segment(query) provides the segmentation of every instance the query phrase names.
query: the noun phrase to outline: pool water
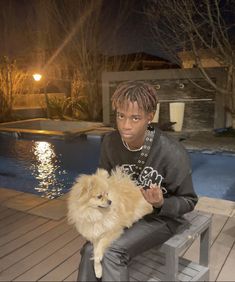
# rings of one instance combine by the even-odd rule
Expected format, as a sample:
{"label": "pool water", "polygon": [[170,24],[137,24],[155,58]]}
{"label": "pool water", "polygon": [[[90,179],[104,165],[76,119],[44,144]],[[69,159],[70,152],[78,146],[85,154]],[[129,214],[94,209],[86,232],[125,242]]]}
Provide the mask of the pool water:
{"label": "pool water", "polygon": [[[74,181],[79,174],[85,173],[89,174],[95,172],[98,165],[99,156],[100,152],[101,136],[97,135],[90,135],[77,137],[76,140],[58,140],[50,139],[45,141],[41,140],[14,139],[14,138],[0,135],[0,187],[8,188],[30,193],[39,194],[40,196],[52,199],[60,196],[68,192]],[[195,189],[198,195],[235,201],[235,155],[217,154],[207,154],[199,152],[190,152],[191,162],[192,160],[193,181]]]}
{"label": "pool water", "polygon": [[67,192],[78,175],[84,173],[94,173],[98,165],[98,160],[100,152],[100,148],[101,136],[85,136],[77,138],[73,141],[55,140],[46,140],[48,141],[37,140],[17,139],[0,136],[0,187],[18,190],[29,193],[39,194],[40,196],[53,199],[62,195]]}
{"label": "pool water", "polygon": [[221,153],[211,154],[199,152],[191,152],[190,155],[192,163],[192,174],[194,186],[197,193],[201,196],[206,196],[210,197],[223,199],[228,200],[235,201],[235,154],[227,154]]}

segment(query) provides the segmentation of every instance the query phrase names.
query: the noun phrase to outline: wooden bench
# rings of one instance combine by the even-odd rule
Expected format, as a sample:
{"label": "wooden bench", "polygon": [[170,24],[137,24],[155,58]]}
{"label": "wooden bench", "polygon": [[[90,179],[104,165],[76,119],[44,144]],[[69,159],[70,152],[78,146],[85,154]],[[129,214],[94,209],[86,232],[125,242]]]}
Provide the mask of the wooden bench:
{"label": "wooden bench", "polygon": [[[211,215],[197,211],[193,211],[185,215],[189,223],[189,226],[180,232],[172,237],[161,246],[156,247],[140,255],[133,259],[130,265],[130,280],[133,281],[209,281],[209,252],[212,215]],[[190,261],[179,256],[193,243],[193,241],[200,236],[199,262],[198,263]]]}

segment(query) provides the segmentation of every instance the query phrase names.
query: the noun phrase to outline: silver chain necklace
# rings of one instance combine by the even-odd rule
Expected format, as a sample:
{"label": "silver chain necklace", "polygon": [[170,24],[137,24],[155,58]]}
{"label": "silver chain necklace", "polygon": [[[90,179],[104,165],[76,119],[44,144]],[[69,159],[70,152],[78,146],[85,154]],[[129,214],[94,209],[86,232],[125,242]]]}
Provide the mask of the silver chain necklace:
{"label": "silver chain necklace", "polygon": [[129,145],[122,139],[122,142],[125,148],[130,151],[133,152],[141,151],[143,147],[143,144],[140,148],[134,149],[130,149]]}

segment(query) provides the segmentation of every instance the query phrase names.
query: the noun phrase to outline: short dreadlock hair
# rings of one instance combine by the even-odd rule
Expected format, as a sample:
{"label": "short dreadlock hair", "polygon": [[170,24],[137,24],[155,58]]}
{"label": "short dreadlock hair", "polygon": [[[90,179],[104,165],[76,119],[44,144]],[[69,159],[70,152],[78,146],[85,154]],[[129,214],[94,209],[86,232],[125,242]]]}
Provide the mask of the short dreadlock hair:
{"label": "short dreadlock hair", "polygon": [[145,113],[149,113],[157,111],[156,110],[158,101],[157,92],[155,88],[151,85],[145,82],[141,81],[128,81],[120,84],[118,86],[113,95],[111,99],[112,105],[113,110],[116,110],[118,106],[119,107],[123,107],[126,103],[127,102],[137,102],[138,105],[140,109],[142,109]]}

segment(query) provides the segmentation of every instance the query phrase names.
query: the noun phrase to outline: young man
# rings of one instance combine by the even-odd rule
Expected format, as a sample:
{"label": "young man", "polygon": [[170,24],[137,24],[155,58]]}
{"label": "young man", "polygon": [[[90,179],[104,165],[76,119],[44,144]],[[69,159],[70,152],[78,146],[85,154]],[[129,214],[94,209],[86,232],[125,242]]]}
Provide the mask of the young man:
{"label": "young man", "polygon": [[[112,97],[112,105],[116,113],[117,130],[105,136],[102,145],[100,160],[100,167],[107,169],[109,172],[117,166],[122,166],[125,171],[133,176],[132,177],[139,185],[144,198],[154,207],[154,212],[146,216],[124,232],[122,236],[114,242],[106,252],[102,262],[103,273],[102,281],[129,281],[128,268],[128,264],[132,258],[156,245],[162,244],[174,234],[184,223],[182,215],[193,210],[197,201],[197,197],[194,191],[192,183],[190,162],[187,154],[182,145],[162,132],[158,129],[151,126],[151,122],[154,116],[157,104],[157,94],[155,88],[148,84],[143,82],[135,82],[129,81],[119,85]],[[78,276],[78,281],[96,281],[93,265],[92,256],[92,246],[88,241],[83,247],[81,253],[81,259]]]}

